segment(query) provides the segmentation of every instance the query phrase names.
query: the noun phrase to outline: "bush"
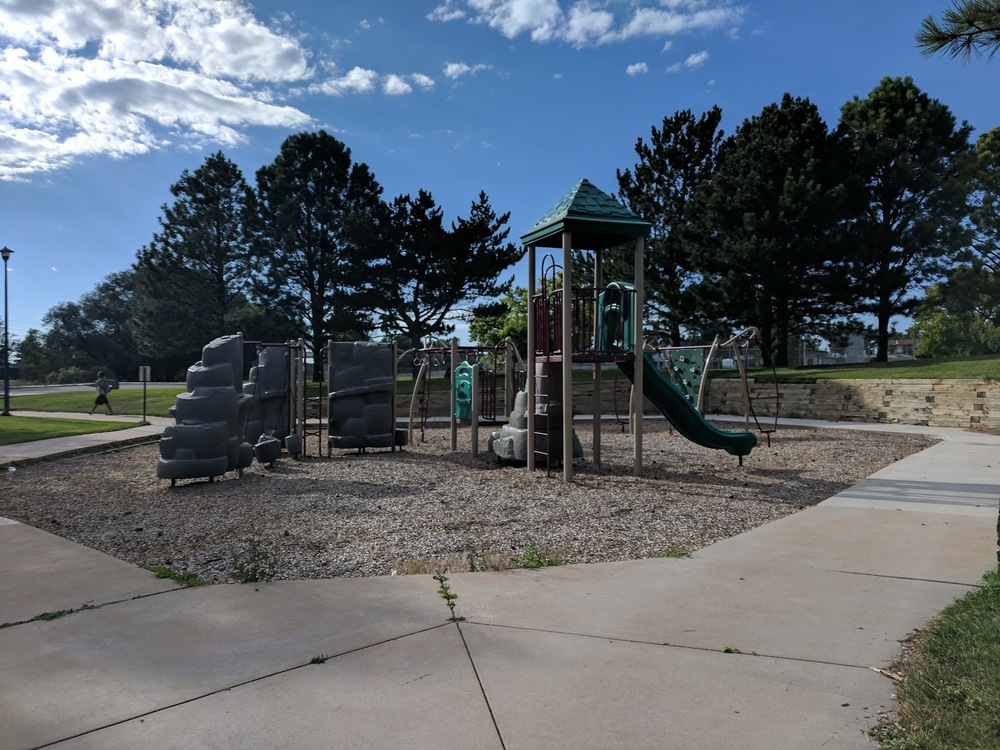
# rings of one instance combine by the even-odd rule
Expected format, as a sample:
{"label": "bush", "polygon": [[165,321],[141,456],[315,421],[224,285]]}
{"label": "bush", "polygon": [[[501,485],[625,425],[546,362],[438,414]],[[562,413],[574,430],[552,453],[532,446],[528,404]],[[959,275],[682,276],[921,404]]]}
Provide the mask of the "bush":
{"label": "bush", "polygon": [[71,366],[49,374],[46,378],[46,383],[51,384],[86,383],[91,382],[96,378],[96,373],[81,367]]}

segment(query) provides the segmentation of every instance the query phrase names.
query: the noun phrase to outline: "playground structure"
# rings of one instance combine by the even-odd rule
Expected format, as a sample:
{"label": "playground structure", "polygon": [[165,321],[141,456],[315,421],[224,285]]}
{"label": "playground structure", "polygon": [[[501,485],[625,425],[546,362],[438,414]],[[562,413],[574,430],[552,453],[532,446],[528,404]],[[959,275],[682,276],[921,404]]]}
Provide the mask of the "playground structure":
{"label": "playground structure", "polygon": [[[704,420],[693,394],[694,375],[703,376],[704,359],[691,365],[679,389],[645,350],[642,323],[644,241],[651,226],[584,179],[520,238],[528,251],[528,359],[525,367],[511,341],[504,342],[504,405],[511,423],[489,440],[490,450],[500,457],[526,461],[528,469],[562,467],[564,481],[573,481],[573,460],[583,454],[573,426],[573,364],[591,364],[594,384],[592,451],[594,466],[601,467],[602,367],[613,363],[633,384],[629,413],[633,442],[633,474],[642,474],[642,398],[650,400],[685,438],[705,447],[723,450],[742,459],[758,443],[754,433],[721,431]],[[263,353],[248,385],[242,388],[242,344],[242,335],[213,340],[204,350],[202,361],[188,370],[189,393],[181,395],[173,412],[178,423],[165,438],[156,472],[163,478],[209,477],[245,468],[255,455],[261,463],[272,463],[280,454],[283,438],[290,453],[298,456],[309,437],[316,436],[321,446],[324,426],[328,457],[333,449],[398,448],[412,439],[413,414],[420,399],[422,436],[430,392],[422,388],[434,355],[444,355],[440,348],[419,350],[421,364],[414,385],[408,430],[398,430],[395,403],[398,360],[395,345],[366,342],[332,342],[314,357],[326,356],[329,379],[325,420],[322,395],[308,398],[305,377],[306,350],[301,340],[280,345],[258,345]],[[451,450],[456,450],[459,423],[470,423],[473,453],[477,453],[480,422],[497,423],[497,348],[459,347],[453,338],[449,351]],[[635,284],[603,281],[603,253],[632,243]],[[573,285],[573,249],[593,252],[593,286]],[[547,255],[537,282],[537,248],[562,248],[562,263]],[[517,372],[525,373],[525,400],[515,403]],[[688,355],[678,355],[674,371],[688,364]],[[493,369],[482,367],[481,358],[492,354]],[[257,404],[259,418],[251,422],[250,409]],[[323,362],[314,362],[314,371],[323,372]]]}
{"label": "playground structure", "polygon": [[[633,440],[633,475],[642,474],[642,438],[641,397],[649,399],[683,436],[703,446],[724,450],[741,459],[756,445],[756,436],[749,432],[726,432],[709,425],[691,402],[664,376],[651,356],[643,351],[642,306],[644,283],[644,242],[651,226],[588,181],[581,181],[520,238],[527,249],[529,302],[528,309],[528,361],[526,446],[528,469],[535,470],[540,458],[550,467],[561,462],[564,482],[573,481],[573,441],[560,439],[573,431],[573,364],[593,364],[594,397],[592,441],[593,463],[600,467],[601,400],[602,364],[613,362],[634,385],[629,411]],[[603,253],[628,243],[633,246],[634,284],[619,283],[605,284],[603,277]],[[592,287],[574,285],[572,250],[592,250],[594,257]],[[537,248],[559,248],[562,252],[561,265],[546,257],[539,285],[537,281]],[[556,288],[553,282],[561,271],[562,285]],[[562,456],[554,455],[553,446],[561,446]]]}
{"label": "playground structure", "polygon": [[[451,430],[451,450],[457,450],[458,431],[461,425],[468,424],[472,434],[472,452],[478,453],[478,433],[480,425],[494,425],[504,420],[500,415],[508,414],[514,407],[516,393],[523,387],[525,380],[525,364],[514,342],[509,338],[493,347],[459,345],[454,337],[448,347],[428,347],[405,352],[400,356],[413,355],[416,370],[408,423],[411,443],[414,423],[419,421],[423,441],[430,416],[431,376],[435,368],[444,368],[449,380],[449,422]],[[502,370],[503,396],[501,401],[499,382]]]}
{"label": "playground structure", "polygon": [[395,408],[397,359],[395,343],[383,344],[368,342],[342,342],[330,341],[327,346],[329,371],[328,416],[328,457],[332,449],[355,449],[361,454],[369,448],[389,448],[394,451],[407,443],[407,430],[397,430]]}
{"label": "playground structure", "polygon": [[[776,375],[772,379],[774,394],[769,396],[754,395],[749,387],[748,373],[751,348],[755,344],[763,350],[763,343],[758,328],[747,327],[724,341],[718,336],[709,344],[691,344],[654,348],[655,356],[659,361],[661,370],[665,370],[671,382],[698,411],[703,414],[708,382],[707,372],[721,355],[730,354],[726,358],[739,373],[744,393],[744,425],[749,430],[750,418],[754,420],[758,432],[765,435],[770,447],[770,437],[777,429],[780,404],[780,396]],[[773,421],[766,428],[758,418],[754,403],[760,400],[774,400]]]}
{"label": "playground structure", "polygon": [[[169,409],[176,423],[166,427],[159,443],[160,455],[156,469],[158,478],[170,480],[173,487],[178,479],[206,478],[210,481],[230,471],[242,472],[256,457],[259,462],[271,464],[279,457],[283,444],[293,456],[302,451],[296,413],[298,373],[304,367],[304,347],[301,341],[272,344],[244,340],[241,333],[215,338],[202,349],[202,359],[187,369],[186,377],[187,392],[178,395],[175,405]],[[243,383],[243,350],[246,345],[256,346],[256,362],[249,372],[249,382]]]}

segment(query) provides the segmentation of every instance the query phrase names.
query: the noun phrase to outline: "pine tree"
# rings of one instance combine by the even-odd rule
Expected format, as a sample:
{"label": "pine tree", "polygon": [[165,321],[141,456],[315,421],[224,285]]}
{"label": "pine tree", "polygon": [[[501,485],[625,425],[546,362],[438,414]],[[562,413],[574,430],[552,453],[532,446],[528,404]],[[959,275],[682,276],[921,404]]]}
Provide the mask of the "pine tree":
{"label": "pine tree", "polygon": [[856,253],[852,259],[854,286],[861,300],[857,310],[875,315],[877,322],[877,362],[887,360],[891,317],[912,313],[925,287],[941,279],[969,238],[963,221],[968,214],[967,199],[970,188],[968,176],[970,126],[964,122],[960,127],[947,107],[919,90],[910,78],[886,78],[864,99],[856,97],[842,107],[841,124],[851,151],[850,164],[856,180],[852,183],[858,209],[853,221],[852,237]]}
{"label": "pine tree", "polygon": [[846,312],[847,297],[839,223],[845,194],[839,141],[828,129],[812,102],[785,94],[780,104],[771,104],[758,115],[745,121],[720,149],[718,165],[710,184],[696,196],[698,221],[687,234],[696,269],[704,277],[697,287],[702,314],[712,322],[726,321],[736,327],[758,326],[776,365],[787,365],[790,336],[818,330]]}

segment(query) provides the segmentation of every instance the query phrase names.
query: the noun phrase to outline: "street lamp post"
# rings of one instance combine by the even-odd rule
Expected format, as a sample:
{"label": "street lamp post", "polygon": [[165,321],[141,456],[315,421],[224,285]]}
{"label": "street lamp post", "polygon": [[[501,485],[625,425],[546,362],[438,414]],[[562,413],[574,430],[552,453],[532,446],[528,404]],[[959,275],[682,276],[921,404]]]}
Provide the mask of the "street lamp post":
{"label": "street lamp post", "polygon": [[3,348],[4,354],[4,379],[3,410],[0,416],[11,416],[9,408],[10,373],[9,350],[9,325],[7,264],[10,257],[14,252],[5,246],[0,249],[0,256],[2,256],[4,267],[4,344]]}

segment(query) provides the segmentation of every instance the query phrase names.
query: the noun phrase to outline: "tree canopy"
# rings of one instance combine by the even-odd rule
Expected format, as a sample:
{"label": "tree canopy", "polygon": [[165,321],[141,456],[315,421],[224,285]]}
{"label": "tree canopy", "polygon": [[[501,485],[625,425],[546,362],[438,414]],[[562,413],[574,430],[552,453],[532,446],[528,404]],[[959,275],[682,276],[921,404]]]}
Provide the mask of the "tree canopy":
{"label": "tree canopy", "polygon": [[919,90],[910,78],[886,78],[864,99],[856,97],[842,107],[841,123],[851,151],[850,161],[857,211],[852,223],[852,238],[855,248],[852,263],[855,288],[861,299],[857,311],[870,313],[877,318],[877,361],[887,360],[890,318],[912,313],[924,287],[942,278],[969,238],[962,220],[967,216],[969,135],[972,128],[967,124],[958,125],[948,108]]}
{"label": "tree canopy", "polygon": [[844,198],[839,139],[832,135],[811,101],[785,95],[780,104],[769,105],[758,115],[745,121],[720,148],[717,171],[697,196],[698,223],[690,228],[689,239],[695,266],[703,277],[697,288],[703,314],[739,327],[757,326],[777,365],[788,364],[787,342],[793,333],[807,332],[845,312],[847,298],[844,275],[836,270],[841,261],[837,230]]}
{"label": "tree canopy", "polygon": [[[684,241],[683,230],[690,224],[689,207],[696,192],[710,181],[714,173],[719,146],[724,135],[720,128],[722,110],[714,107],[697,118],[690,110],[683,110],[663,119],[660,128],[651,128],[649,144],[639,138],[634,148],[639,161],[630,169],[616,171],[620,197],[626,207],[653,225],[644,253],[647,316],[652,324],[666,329],[673,345],[681,344],[681,326],[690,325],[695,311],[688,288],[694,278],[689,249]],[[621,278],[631,278],[633,271],[627,262],[620,269],[614,263],[619,254],[608,259],[608,272]]]}
{"label": "tree canopy", "polygon": [[[381,217],[381,188],[366,164],[352,162],[350,148],[324,131],[292,135],[285,140],[275,161],[257,171],[258,234],[255,249],[264,263],[264,278],[256,289],[257,296],[286,315],[305,322],[313,352],[321,352],[328,339],[366,338],[371,326],[370,310],[366,309],[364,294],[371,279],[367,269],[376,251],[376,236]],[[323,378],[317,356],[314,380]]]}
{"label": "tree canopy", "polygon": [[401,334],[413,342],[422,341],[425,337],[449,332],[454,329],[453,317],[459,314],[471,319],[479,305],[487,304],[510,289],[514,277],[501,278],[502,274],[523,256],[524,250],[507,241],[509,214],[495,215],[485,191],[472,203],[467,217],[459,217],[446,230],[442,211],[428,191],[420,190],[415,198],[405,195],[397,197],[388,208],[387,226],[383,238],[383,259],[376,268],[379,313],[382,330],[388,335]]}
{"label": "tree canopy", "polygon": [[924,19],[916,36],[917,43],[924,55],[928,56],[941,52],[968,62],[972,56],[980,57],[985,53],[989,60],[1000,48],[1000,0],[957,0],[944,13],[940,22],[931,15]]}
{"label": "tree canopy", "polygon": [[243,305],[259,274],[260,265],[252,247],[254,217],[254,195],[238,167],[219,152],[208,157],[193,174],[185,170],[170,190],[175,199],[172,205],[164,205],[159,221],[161,229],[138,254],[138,264],[158,282],[147,289],[147,293],[168,298],[173,303],[197,310],[203,321],[203,334],[212,337],[226,333],[231,325],[233,310]]}

